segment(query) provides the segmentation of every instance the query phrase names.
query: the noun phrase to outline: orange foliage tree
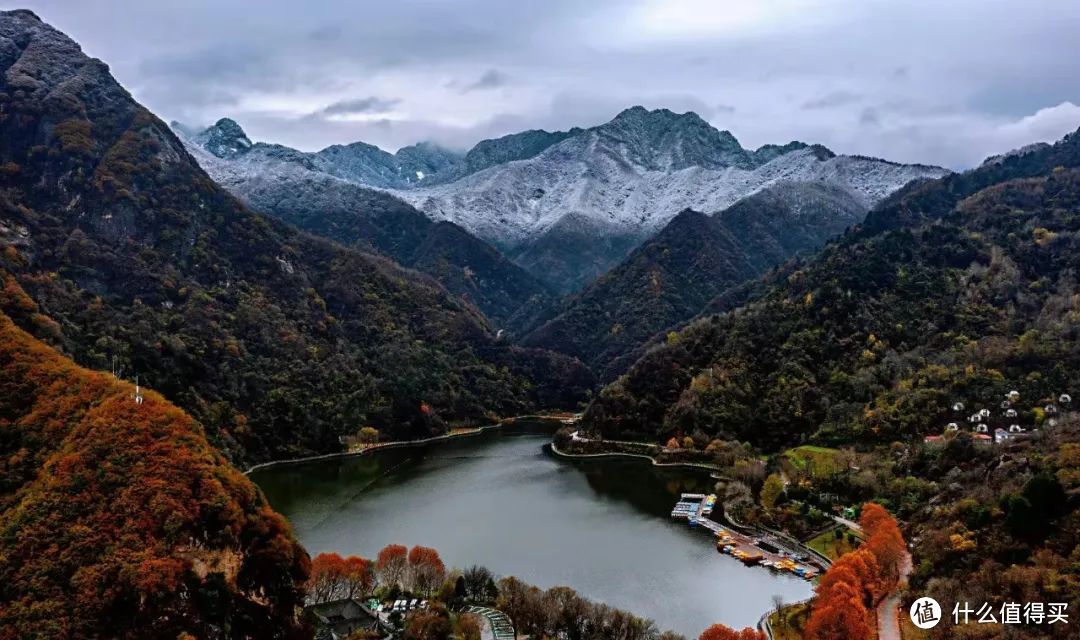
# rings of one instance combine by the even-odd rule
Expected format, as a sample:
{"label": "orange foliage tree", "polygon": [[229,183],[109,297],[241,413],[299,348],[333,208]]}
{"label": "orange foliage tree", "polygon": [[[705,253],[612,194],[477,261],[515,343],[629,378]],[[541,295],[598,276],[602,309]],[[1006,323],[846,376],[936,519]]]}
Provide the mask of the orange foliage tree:
{"label": "orange foliage tree", "polygon": [[404,586],[409,566],[408,559],[408,548],[399,544],[386,545],[378,554],[375,563],[375,570],[377,574],[379,583],[386,587]]}
{"label": "orange foliage tree", "polygon": [[805,640],[864,640],[872,636],[868,609],[864,604],[858,587],[847,581],[837,581],[827,590],[818,590],[814,600],[811,615],[804,630]]}
{"label": "orange foliage tree", "polygon": [[699,640],[766,640],[765,634],[755,629],[747,627],[737,631],[722,624],[714,624],[705,629],[699,637]]}
{"label": "orange foliage tree", "polygon": [[839,558],[819,580],[811,607],[811,614],[804,630],[806,640],[855,640],[870,637],[872,633],[870,610],[879,599],[896,587],[899,575],[899,566],[906,552],[906,547],[897,522],[884,508],[877,504],[867,503],[862,510],[859,524],[867,538],[862,547]]}
{"label": "orange foliage tree", "polygon": [[431,547],[415,546],[409,551],[408,559],[411,581],[414,588],[423,593],[429,594],[440,586],[446,575],[446,568],[437,551]]}
{"label": "orange foliage tree", "polygon": [[370,593],[374,585],[374,572],[373,563],[369,560],[354,556],[344,558],[336,553],[323,553],[313,558],[311,566],[311,576],[307,584],[309,598],[317,604],[341,599],[362,597]]}

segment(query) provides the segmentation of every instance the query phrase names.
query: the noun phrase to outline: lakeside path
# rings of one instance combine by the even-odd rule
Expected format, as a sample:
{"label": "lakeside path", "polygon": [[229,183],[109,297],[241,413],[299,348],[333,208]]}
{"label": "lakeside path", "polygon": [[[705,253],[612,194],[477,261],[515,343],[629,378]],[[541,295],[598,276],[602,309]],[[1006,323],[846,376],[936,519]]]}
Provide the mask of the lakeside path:
{"label": "lakeside path", "polygon": [[421,439],[383,442],[374,444],[358,449],[294,458],[269,461],[253,465],[243,472],[245,476],[260,469],[319,461],[362,456],[378,450],[415,447],[440,442],[463,438],[474,437],[490,430],[500,429],[514,424],[519,421],[558,421],[564,424],[571,424],[570,419],[565,416],[524,415],[505,419],[497,423],[473,428],[454,431],[438,436]]}
{"label": "lakeside path", "polygon": [[906,581],[912,570],[912,558],[909,553],[904,556],[901,564],[899,580],[897,586],[892,593],[880,602],[877,609],[878,633],[878,640],[901,640],[900,619],[900,601],[902,590],[906,585]]}

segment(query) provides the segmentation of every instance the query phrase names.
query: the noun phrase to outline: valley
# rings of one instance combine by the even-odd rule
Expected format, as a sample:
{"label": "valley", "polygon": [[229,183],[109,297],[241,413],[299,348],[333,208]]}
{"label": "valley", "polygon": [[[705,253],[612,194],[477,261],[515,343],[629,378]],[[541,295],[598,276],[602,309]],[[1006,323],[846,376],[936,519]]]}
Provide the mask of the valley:
{"label": "valley", "polygon": [[[212,103],[239,111],[208,126],[165,122],[139,100],[155,92],[119,82],[121,73],[160,73],[183,64],[108,65],[30,10],[0,11],[0,638],[227,640],[687,640],[835,640],[1006,637],[1043,640],[1071,635],[1048,620],[939,625],[928,636],[907,625],[909,603],[931,595],[947,614],[953,603],[1047,603],[1062,612],[1080,609],[1080,315],[1080,130],[1004,149],[970,168],[896,162],[799,141],[747,147],[719,123],[748,121],[744,107],[579,107],[582,119],[550,131],[495,113],[460,146],[418,138],[392,152],[340,132],[425,131],[428,125],[390,116],[406,98],[344,98],[281,122],[282,105],[252,112],[262,90]],[[447,94],[447,110],[517,95],[526,78],[488,69],[474,83],[444,78],[424,89]],[[247,136],[276,118],[280,128],[334,126],[338,142],[311,152]],[[841,93],[802,105],[808,122],[862,96]],[[865,135],[904,109],[862,110],[857,129]],[[907,144],[942,149],[901,128]],[[395,74],[396,57],[371,75]],[[304,46],[335,42],[327,31]]]}

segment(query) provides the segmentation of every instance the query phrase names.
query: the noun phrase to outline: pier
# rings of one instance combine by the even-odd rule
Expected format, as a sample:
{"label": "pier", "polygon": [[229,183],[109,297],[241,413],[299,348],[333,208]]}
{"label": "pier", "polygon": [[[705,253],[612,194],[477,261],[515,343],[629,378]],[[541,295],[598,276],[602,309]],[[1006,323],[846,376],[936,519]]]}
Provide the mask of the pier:
{"label": "pier", "polygon": [[718,497],[712,494],[708,495],[683,493],[670,514],[674,518],[687,520],[690,526],[707,529],[715,535],[717,550],[730,555],[750,565],[759,564],[773,570],[790,572],[807,580],[813,580],[823,567],[819,568],[803,561],[805,557],[801,549],[791,549],[780,541],[763,536],[755,538],[721,524],[710,518]]}

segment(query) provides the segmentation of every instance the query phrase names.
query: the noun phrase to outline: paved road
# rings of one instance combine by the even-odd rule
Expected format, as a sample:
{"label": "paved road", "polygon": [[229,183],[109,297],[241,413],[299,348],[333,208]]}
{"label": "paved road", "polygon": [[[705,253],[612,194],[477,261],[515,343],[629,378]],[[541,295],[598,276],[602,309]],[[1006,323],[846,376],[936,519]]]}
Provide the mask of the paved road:
{"label": "paved road", "polygon": [[829,516],[837,523],[845,526],[857,532],[862,533],[862,529],[860,525],[853,521],[833,515]]}
{"label": "paved road", "polygon": [[904,614],[900,609],[901,602],[900,598],[901,592],[912,569],[912,560],[910,554],[905,554],[900,567],[900,577],[898,586],[891,594],[882,600],[877,609],[878,631],[878,640],[901,640],[901,635],[899,621],[899,616]]}

